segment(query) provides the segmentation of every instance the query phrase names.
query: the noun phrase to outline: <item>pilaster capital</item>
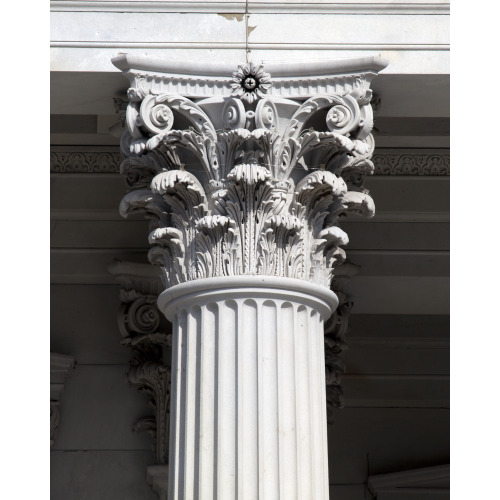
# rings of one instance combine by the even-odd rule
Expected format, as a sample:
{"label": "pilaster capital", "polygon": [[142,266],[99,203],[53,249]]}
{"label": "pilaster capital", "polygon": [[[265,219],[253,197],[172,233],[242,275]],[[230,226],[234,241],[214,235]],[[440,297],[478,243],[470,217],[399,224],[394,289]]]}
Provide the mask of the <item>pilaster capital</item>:
{"label": "pilaster capital", "polygon": [[156,304],[159,293],[163,290],[159,268],[146,264],[116,261],[107,266],[109,271],[121,286],[120,293],[121,302],[117,316],[119,330],[123,337],[122,344],[131,350],[130,368],[128,374],[128,382],[149,397],[149,405],[154,409],[154,415],[141,418],[134,425],[133,431],[145,431],[151,435],[157,465],[167,464],[168,454],[169,403],[170,399],[170,364],[165,361],[170,357],[171,339],[171,325],[160,312]]}
{"label": "pilaster capital", "polygon": [[212,65],[169,64],[145,58],[125,55],[112,60],[131,82],[126,118],[127,129],[122,136],[122,151],[125,157],[120,170],[126,175],[130,190],[121,202],[120,211],[124,217],[136,212],[144,212],[151,220],[149,260],[162,268],[162,278],[166,287],[198,279],[227,276],[256,275],[295,278],[329,288],[338,266],[345,260],[344,245],[348,244],[348,235],[337,225],[349,213],[371,217],[374,213],[374,204],[363,184],[364,177],[375,169],[370,159],[374,149],[370,81],[387,63],[379,58],[365,58],[300,65],[240,65],[232,74],[226,64]]}

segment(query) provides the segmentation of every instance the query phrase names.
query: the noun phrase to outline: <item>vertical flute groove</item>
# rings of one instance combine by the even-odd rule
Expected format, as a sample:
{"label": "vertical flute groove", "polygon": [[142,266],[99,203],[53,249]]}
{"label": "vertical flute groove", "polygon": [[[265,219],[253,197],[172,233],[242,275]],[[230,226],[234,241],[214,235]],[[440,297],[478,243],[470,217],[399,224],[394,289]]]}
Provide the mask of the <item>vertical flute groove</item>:
{"label": "vertical flute groove", "polygon": [[275,430],[279,428],[278,413],[278,370],[277,365],[278,317],[277,304],[273,301],[267,300],[262,305],[262,312],[259,323],[259,401],[259,498],[263,500],[270,500],[279,498],[279,435]]}
{"label": "vertical flute groove", "polygon": [[309,370],[309,418],[310,434],[311,456],[311,476],[312,482],[311,486],[312,498],[320,498],[320,489],[318,483],[317,476],[318,462],[317,458],[320,451],[316,438],[317,432],[317,412],[315,392],[316,368],[317,361],[315,357],[314,340],[315,331],[311,311],[308,315],[309,333],[307,340],[308,348]]}
{"label": "vertical flute groove", "polygon": [[328,500],[328,476],[326,452],[326,406],[324,381],[322,320],[318,312],[306,305],[286,300],[226,298],[192,305],[188,310],[181,309],[174,318],[173,327],[171,434],[169,500]]}
{"label": "vertical flute groove", "polygon": [[187,339],[187,328],[188,324],[187,317],[187,311],[183,310],[180,313],[179,338],[179,351],[180,365],[177,374],[179,398],[178,440],[179,446],[178,450],[179,464],[177,475],[178,484],[177,485],[177,495],[185,495],[185,470],[186,464],[184,459],[186,423],[185,416],[187,412],[186,403],[186,387]]}
{"label": "vertical flute groove", "polygon": [[196,351],[198,331],[201,311],[199,306],[193,306],[190,310],[187,317],[187,321],[185,349],[186,354],[185,369],[185,404],[186,408],[185,421],[185,425],[184,452],[185,456],[184,477],[184,500],[192,500],[194,496],[195,445],[196,429],[195,422],[195,418],[198,411],[197,405],[196,384],[198,365],[198,360]]}
{"label": "vertical flute groove", "polygon": [[[317,382],[312,384],[311,391],[313,395],[314,419],[317,424],[314,427],[314,432],[312,438],[314,443],[315,451],[314,457],[315,459],[314,468],[315,478],[314,483],[317,487],[317,492],[318,498],[324,498],[323,464],[324,458],[322,454],[323,447],[322,438],[322,424],[321,420],[322,416],[321,393],[325,391],[324,378],[321,385]],[[310,316],[311,326],[311,363],[313,370],[312,376],[314,381],[321,381],[320,363],[324,363],[324,360],[319,359],[319,340],[318,315],[313,310]]]}
{"label": "vertical flute groove", "polygon": [[[327,423],[326,414],[327,416],[326,401],[326,390],[321,391],[322,417],[322,439],[323,447],[322,454],[324,458],[323,461],[323,482],[325,490],[327,493],[329,488],[328,465]],[[325,369],[324,336],[324,321],[318,316],[318,323],[319,345],[320,354],[319,355],[321,362],[319,365],[320,369],[320,377],[326,383]]]}
{"label": "vertical flute groove", "polygon": [[297,311],[296,328],[295,373],[296,407],[296,429],[298,470],[297,477],[297,492],[299,500],[315,500],[311,495],[311,477],[312,473],[311,462],[311,453],[310,444],[311,436],[309,408],[310,408],[309,395],[310,379],[307,340],[310,334],[308,315],[308,309],[304,306],[299,306]]}
{"label": "vertical flute groove", "polygon": [[215,379],[215,338],[216,310],[210,305],[203,309],[201,320],[200,349],[199,377],[200,383],[200,413],[199,454],[199,480],[197,500],[213,500],[214,483],[213,472],[214,468],[213,451],[215,443],[214,439],[215,391],[216,384]]}
{"label": "vertical flute groove", "polygon": [[290,302],[286,302],[281,305],[281,315],[280,319],[278,357],[279,361],[278,380],[280,424],[279,429],[280,451],[280,490],[285,499],[296,500],[296,481],[295,477],[296,471],[295,404],[295,389],[291,382],[294,378],[294,369],[293,365],[294,351],[293,339],[294,335],[294,307]]}
{"label": "vertical flute groove", "polygon": [[[220,416],[219,391],[220,388],[219,383],[219,370],[220,358],[219,353],[220,347],[220,333],[216,326],[217,323],[214,317],[214,381],[213,379],[214,387],[214,396],[213,400],[214,408],[214,436],[213,459],[214,468],[212,472],[214,484],[213,489],[213,494],[214,500],[218,498],[218,493],[220,480],[219,475],[219,468],[218,463],[220,455],[219,446],[219,420]],[[174,499],[178,500],[182,499]]]}
{"label": "vertical flute groove", "polygon": [[[237,417],[234,411],[235,403],[234,383],[236,367],[236,361],[234,356],[236,335],[235,322],[233,318],[234,310],[225,304],[219,304],[217,327],[219,334],[219,376],[218,380],[219,390],[219,402],[220,408],[218,424],[219,430],[219,454],[217,464],[217,470],[219,477],[217,492],[217,500],[234,500],[236,494],[235,481],[237,475],[235,458],[236,454],[236,445],[234,428],[236,424]],[[224,320],[220,321],[223,315]]]}
{"label": "vertical flute groove", "polygon": [[202,391],[201,386],[201,378],[203,358],[203,354],[201,350],[203,311],[199,306],[195,306],[191,309],[191,313],[195,322],[194,338],[195,348],[195,404],[194,427],[194,448],[193,459],[194,463],[193,480],[193,500],[198,500],[200,495],[199,491],[200,487],[200,477],[201,461],[203,456],[203,452],[201,448],[201,428],[203,415],[202,402],[202,398],[206,395],[206,391]]}
{"label": "vertical flute groove", "polygon": [[179,357],[181,352],[179,348],[179,337],[181,329],[179,322],[179,314],[176,312],[173,322],[172,349],[172,359],[171,372],[174,379],[174,383],[172,383],[171,392],[170,423],[170,437],[169,441],[170,445],[169,454],[169,481],[168,485],[169,493],[169,498],[176,498],[178,495],[178,476],[177,472],[179,465],[179,458],[178,454],[179,446],[179,435],[176,431],[179,427],[179,403],[178,376],[180,367],[179,364]]}
{"label": "vertical flute groove", "polygon": [[238,489],[238,500],[255,500],[258,496],[258,398],[257,383],[258,379],[257,366],[257,322],[258,306],[254,300],[245,300],[242,305],[242,330],[238,332],[241,342],[240,350],[244,352],[239,358],[241,362],[241,375],[242,379],[240,385],[242,392],[240,396],[242,401],[241,410],[242,412],[238,419],[241,426],[241,439],[238,444],[242,447],[239,454],[241,477],[241,482]]}

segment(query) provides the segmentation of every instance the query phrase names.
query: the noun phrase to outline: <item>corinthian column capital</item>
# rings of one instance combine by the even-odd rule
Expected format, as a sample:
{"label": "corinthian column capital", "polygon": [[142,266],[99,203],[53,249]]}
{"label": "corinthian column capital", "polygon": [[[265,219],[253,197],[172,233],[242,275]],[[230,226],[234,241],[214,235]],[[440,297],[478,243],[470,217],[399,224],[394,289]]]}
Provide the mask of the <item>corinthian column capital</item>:
{"label": "corinthian column capital", "polygon": [[[362,182],[374,169],[370,158],[374,149],[370,81],[386,62],[374,58],[301,65],[242,65],[232,71],[225,65],[166,64],[136,57],[122,56],[113,61],[131,81],[122,146],[125,157],[120,169],[126,175],[130,189],[120,204],[122,216],[143,211],[151,220],[149,262],[160,266],[165,287],[158,300],[158,307],[172,323],[172,348],[168,474],[168,500],[218,499],[328,500],[327,415],[325,381],[334,407],[342,404],[338,373],[342,371],[341,356],[350,304],[340,285],[353,271],[344,264],[348,236],[337,224],[350,213],[372,217],[375,206]],[[165,465],[157,476],[149,478],[163,499],[167,485]],[[151,364],[133,372],[135,384],[152,379]],[[339,313],[328,322],[326,340],[324,325],[340,302]],[[332,282],[340,291],[338,298],[330,289]],[[166,412],[156,420],[166,421]]]}
{"label": "corinthian column capital", "polygon": [[370,80],[387,64],[377,57],[301,65],[241,65],[232,72],[226,65],[169,64],[126,54],[113,60],[131,82],[122,147],[125,158],[121,166],[130,187],[119,208],[123,216],[141,210],[151,218],[149,261],[162,267],[165,287],[199,279],[225,276],[254,275],[294,278],[329,287],[336,268],[345,260],[344,245],[348,243],[348,236],[337,224],[348,213],[373,216],[374,203],[363,186],[363,178],[375,169],[370,159],[373,152],[371,95]]}

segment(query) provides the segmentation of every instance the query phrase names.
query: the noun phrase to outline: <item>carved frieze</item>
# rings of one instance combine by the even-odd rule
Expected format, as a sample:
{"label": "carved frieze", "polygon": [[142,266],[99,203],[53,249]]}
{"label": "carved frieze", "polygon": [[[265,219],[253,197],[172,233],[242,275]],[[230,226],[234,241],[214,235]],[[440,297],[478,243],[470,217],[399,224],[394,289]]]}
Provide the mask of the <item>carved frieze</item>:
{"label": "carved frieze", "polygon": [[[449,153],[437,152],[430,154],[413,149],[411,150],[403,150],[399,154],[385,152],[379,149],[371,158],[375,168],[372,175],[397,176],[450,176],[450,157]],[[110,151],[50,151],[50,172],[59,174],[64,173],[107,173],[119,174],[122,157],[119,151],[110,148]],[[241,112],[238,114],[232,110],[229,101],[226,126],[230,126],[232,120],[238,119],[240,124],[245,117]],[[264,113],[263,122],[267,119]],[[271,117],[275,114],[267,115]]]}
{"label": "carved frieze", "polygon": [[433,176],[450,176],[450,154],[412,154],[376,153],[372,159],[375,165],[375,175],[390,175]]}
{"label": "carved frieze", "polygon": [[120,164],[122,160],[120,153],[116,151],[97,152],[91,151],[51,151],[50,156],[50,173],[118,173]]}

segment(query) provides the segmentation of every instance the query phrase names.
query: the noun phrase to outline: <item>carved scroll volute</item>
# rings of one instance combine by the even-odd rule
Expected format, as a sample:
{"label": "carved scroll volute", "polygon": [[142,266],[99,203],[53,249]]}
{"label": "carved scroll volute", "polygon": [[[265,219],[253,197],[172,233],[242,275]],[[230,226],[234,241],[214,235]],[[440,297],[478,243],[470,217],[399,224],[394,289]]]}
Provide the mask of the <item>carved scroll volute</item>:
{"label": "carved scroll volute", "polygon": [[258,102],[255,112],[255,119],[256,127],[265,129],[273,131],[276,131],[278,126],[278,114],[277,109],[275,105],[271,99],[267,98]]}
{"label": "carved scroll volute", "polygon": [[154,302],[154,297],[139,295],[132,301],[122,302],[119,313],[118,322],[121,334],[125,338],[130,338],[139,335],[146,335],[157,331],[160,324],[160,314]]}
{"label": "carved scroll volute", "polygon": [[167,96],[156,96],[148,95],[142,102],[140,108],[140,124],[152,134],[164,134],[172,128],[174,120],[172,109],[163,101],[167,100]]}
{"label": "carved scroll volute", "polygon": [[[125,156],[140,157],[147,155],[148,151],[153,151],[163,144],[167,146],[173,156],[177,156],[176,148],[184,148],[189,150],[197,156],[209,179],[218,179],[218,161],[215,149],[217,135],[214,126],[204,111],[192,101],[182,96],[165,94],[157,95],[142,95],[142,93],[133,93],[133,98],[127,108],[126,120],[127,130],[122,137],[121,148]],[[189,123],[190,127],[186,130],[173,130],[176,113]]]}
{"label": "carved scroll volute", "polygon": [[246,112],[243,103],[239,100],[230,97],[226,99],[222,112],[222,118],[224,130],[225,129],[231,130],[234,129],[244,128],[246,123]]}
{"label": "carved scroll volute", "polygon": [[[321,149],[323,153],[319,160],[321,165],[328,165],[335,156],[349,154],[365,154],[368,150],[367,145],[357,137],[360,133],[360,126],[370,127],[369,121],[365,121],[361,118],[367,113],[361,112],[358,102],[350,95],[339,96],[335,95],[320,95],[309,99],[300,106],[291,118],[290,123],[284,133],[283,140],[280,145],[278,153],[280,168],[277,174],[281,179],[287,179],[292,170],[298,167],[298,163],[305,154],[314,149]],[[326,125],[330,132],[314,131],[310,129],[306,131],[305,126],[312,116],[329,107],[326,116]],[[305,163],[301,166],[307,169],[308,167]],[[363,139],[366,133],[363,128]]]}
{"label": "carved scroll volute", "polygon": [[353,97],[347,95],[340,98],[332,99],[333,105],[329,110],[327,114],[326,121],[328,127],[330,131],[335,132],[341,135],[345,135],[349,133],[359,126],[361,117],[359,106],[357,102]]}

